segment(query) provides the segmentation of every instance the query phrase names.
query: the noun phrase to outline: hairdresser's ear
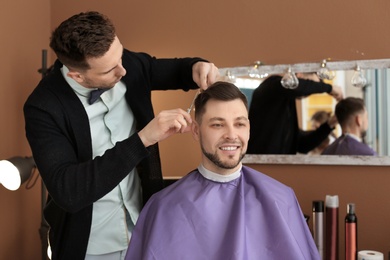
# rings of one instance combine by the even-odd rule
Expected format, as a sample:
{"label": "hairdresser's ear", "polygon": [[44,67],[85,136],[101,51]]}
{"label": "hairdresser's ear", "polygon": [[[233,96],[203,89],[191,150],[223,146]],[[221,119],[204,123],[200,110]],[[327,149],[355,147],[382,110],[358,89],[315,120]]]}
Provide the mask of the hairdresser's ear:
{"label": "hairdresser's ear", "polygon": [[199,132],[200,127],[199,126],[196,120],[193,120],[193,122],[191,126],[191,130],[193,137],[196,141],[199,141],[200,140],[199,135],[200,135]]}
{"label": "hairdresser's ear", "polygon": [[70,70],[67,74],[67,76],[71,78],[76,81],[76,82],[80,84],[84,82],[84,78],[82,74],[76,71],[72,70]]}

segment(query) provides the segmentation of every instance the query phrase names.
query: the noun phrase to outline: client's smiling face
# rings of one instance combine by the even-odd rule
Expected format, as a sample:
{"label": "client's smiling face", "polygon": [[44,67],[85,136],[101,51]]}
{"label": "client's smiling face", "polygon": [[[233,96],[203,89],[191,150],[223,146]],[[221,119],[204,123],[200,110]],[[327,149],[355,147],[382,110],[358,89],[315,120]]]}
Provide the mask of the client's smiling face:
{"label": "client's smiling face", "polygon": [[223,174],[229,174],[234,172],[240,167],[242,158],[243,158],[247,149],[247,145],[249,138],[249,123],[247,110],[243,102],[239,99],[231,101],[220,101],[212,99],[207,102],[205,108],[205,112],[202,117],[200,126],[195,122],[196,126],[193,130],[194,138],[200,142],[202,153],[202,164],[208,169],[216,173]]}

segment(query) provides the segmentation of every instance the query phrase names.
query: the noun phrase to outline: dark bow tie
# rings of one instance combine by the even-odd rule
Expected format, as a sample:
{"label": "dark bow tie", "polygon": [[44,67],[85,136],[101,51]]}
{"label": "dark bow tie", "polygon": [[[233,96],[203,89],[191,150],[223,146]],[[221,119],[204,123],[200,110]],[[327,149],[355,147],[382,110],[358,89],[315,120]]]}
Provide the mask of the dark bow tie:
{"label": "dark bow tie", "polygon": [[92,91],[91,90],[90,95],[88,100],[89,104],[92,104],[97,101],[102,93],[106,91],[106,89],[97,89]]}

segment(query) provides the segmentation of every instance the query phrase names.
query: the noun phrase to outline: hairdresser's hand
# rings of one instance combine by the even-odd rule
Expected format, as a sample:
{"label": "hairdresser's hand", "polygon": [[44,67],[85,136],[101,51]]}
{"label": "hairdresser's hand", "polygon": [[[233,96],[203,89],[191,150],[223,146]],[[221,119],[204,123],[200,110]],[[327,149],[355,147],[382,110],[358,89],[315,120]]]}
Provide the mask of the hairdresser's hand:
{"label": "hairdresser's hand", "polygon": [[190,115],[185,111],[181,109],[175,109],[173,110],[166,110],[161,112],[141,130],[138,134],[145,147],[147,147],[165,139],[174,134],[179,133],[183,133],[191,131],[191,126],[192,120]]}
{"label": "hairdresser's hand", "polygon": [[337,86],[333,85],[332,88],[332,90],[329,94],[334,97],[337,101],[341,101],[339,100],[343,99],[343,93],[341,88]]}
{"label": "hairdresser's hand", "polygon": [[332,115],[328,120],[327,122],[331,129],[332,127],[332,129],[335,128],[338,123],[337,117],[334,115]]}
{"label": "hairdresser's hand", "polygon": [[192,68],[192,74],[194,82],[202,89],[204,90],[208,88],[209,86],[215,82],[216,82],[219,77],[219,71],[217,67],[212,63],[206,62],[201,62],[201,61],[195,63]]}

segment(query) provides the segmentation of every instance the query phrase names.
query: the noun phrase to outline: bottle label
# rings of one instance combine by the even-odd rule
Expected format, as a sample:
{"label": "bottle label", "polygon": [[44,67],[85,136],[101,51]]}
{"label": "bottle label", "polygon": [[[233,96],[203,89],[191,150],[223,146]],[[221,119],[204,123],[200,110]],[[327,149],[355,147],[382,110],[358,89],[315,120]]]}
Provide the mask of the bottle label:
{"label": "bottle label", "polygon": [[345,226],[345,246],[346,250],[345,252],[346,260],[354,260],[356,259],[357,249],[357,230],[356,223],[346,223]]}

